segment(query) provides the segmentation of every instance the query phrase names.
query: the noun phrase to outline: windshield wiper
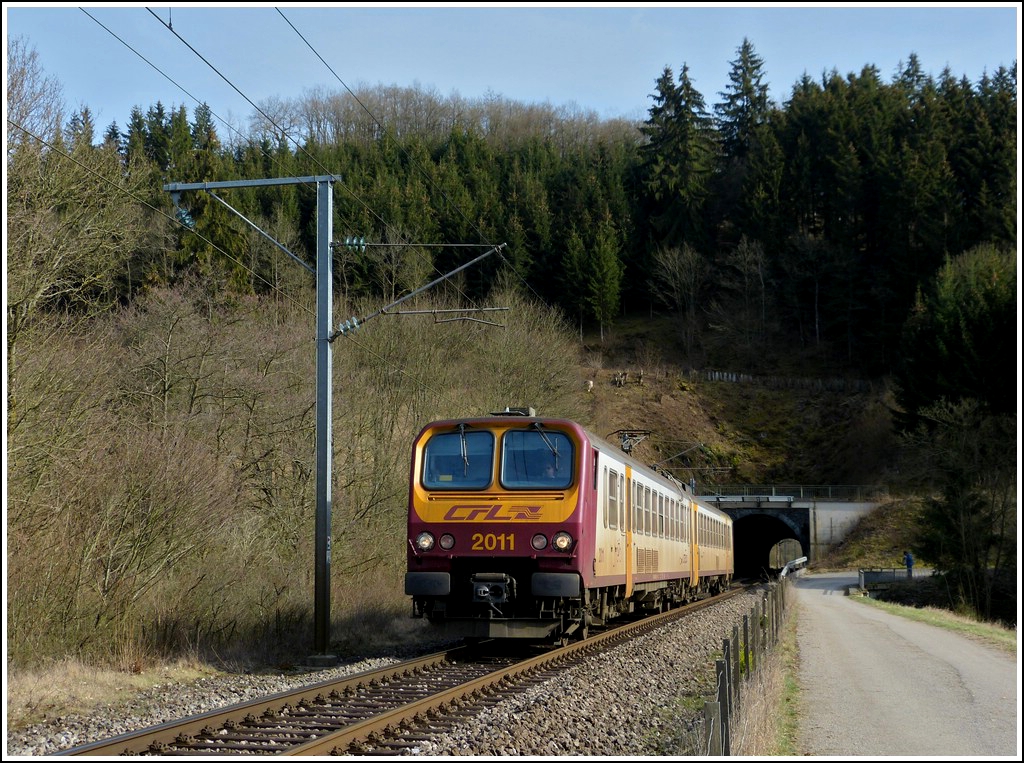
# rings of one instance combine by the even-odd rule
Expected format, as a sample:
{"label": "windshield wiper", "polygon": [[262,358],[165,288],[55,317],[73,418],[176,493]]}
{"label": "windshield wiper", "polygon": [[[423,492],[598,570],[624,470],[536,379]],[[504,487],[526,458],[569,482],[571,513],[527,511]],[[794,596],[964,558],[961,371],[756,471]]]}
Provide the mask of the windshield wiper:
{"label": "windshield wiper", "polygon": [[540,422],[535,422],[530,426],[538,432],[549,449],[554,456],[556,469],[557,469],[559,456],[557,444],[553,444],[548,438],[541,426]]}
{"label": "windshield wiper", "polygon": [[460,434],[460,446],[464,469],[463,478],[468,477],[469,465],[468,449],[465,430],[467,425],[461,422],[458,426]]}

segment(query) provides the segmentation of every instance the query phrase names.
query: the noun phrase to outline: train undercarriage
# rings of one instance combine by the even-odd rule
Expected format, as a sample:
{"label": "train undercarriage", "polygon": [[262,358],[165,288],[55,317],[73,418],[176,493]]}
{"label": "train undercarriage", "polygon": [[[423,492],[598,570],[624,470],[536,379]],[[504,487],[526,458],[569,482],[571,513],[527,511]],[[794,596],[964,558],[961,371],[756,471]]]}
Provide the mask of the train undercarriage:
{"label": "train undercarriage", "polygon": [[425,587],[407,583],[407,593],[413,594],[413,617],[427,619],[454,637],[464,638],[527,639],[568,641],[586,638],[593,627],[601,627],[618,618],[634,614],[654,614],[720,592],[729,584],[724,577],[702,578],[697,586],[691,586],[686,579],[637,583],[628,597],[625,585],[583,589],[576,574],[536,573],[530,577],[519,577],[506,573],[487,573],[475,572],[447,587],[439,582],[432,595],[416,594]]}

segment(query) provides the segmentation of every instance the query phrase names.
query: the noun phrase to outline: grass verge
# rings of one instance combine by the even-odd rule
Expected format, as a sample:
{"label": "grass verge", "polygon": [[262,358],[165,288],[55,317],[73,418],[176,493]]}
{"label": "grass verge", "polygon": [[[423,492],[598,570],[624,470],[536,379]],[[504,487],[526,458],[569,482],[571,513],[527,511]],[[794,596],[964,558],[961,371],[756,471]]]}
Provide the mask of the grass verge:
{"label": "grass verge", "polygon": [[975,620],[944,609],[929,607],[910,607],[891,603],[863,596],[855,599],[865,604],[902,617],[963,634],[971,638],[988,644],[1011,655],[1016,655],[1018,640],[1016,631],[999,625]]}

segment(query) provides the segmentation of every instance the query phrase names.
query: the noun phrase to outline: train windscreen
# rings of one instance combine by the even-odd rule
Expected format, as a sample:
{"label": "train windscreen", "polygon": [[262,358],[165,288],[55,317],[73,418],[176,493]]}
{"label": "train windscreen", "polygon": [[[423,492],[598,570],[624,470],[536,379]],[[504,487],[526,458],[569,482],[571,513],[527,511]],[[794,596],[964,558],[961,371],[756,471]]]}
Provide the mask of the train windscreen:
{"label": "train windscreen", "polygon": [[573,480],[574,447],[572,441],[565,433],[540,429],[512,430],[505,433],[502,440],[501,483],[503,487],[511,489],[564,489],[569,487]]}
{"label": "train windscreen", "polygon": [[457,431],[457,432],[434,434],[425,445],[423,459],[423,484],[425,488],[434,490],[455,489],[480,489],[488,487],[492,481],[495,441],[494,435],[488,431]]}

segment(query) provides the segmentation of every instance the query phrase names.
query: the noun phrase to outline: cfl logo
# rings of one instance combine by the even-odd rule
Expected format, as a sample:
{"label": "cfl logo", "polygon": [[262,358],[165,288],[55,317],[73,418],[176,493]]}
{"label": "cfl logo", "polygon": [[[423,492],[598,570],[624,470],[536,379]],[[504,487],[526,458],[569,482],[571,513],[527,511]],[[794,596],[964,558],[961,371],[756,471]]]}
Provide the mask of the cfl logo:
{"label": "cfl logo", "polygon": [[445,515],[445,521],[466,522],[507,521],[520,522],[538,521],[541,517],[541,506],[510,506],[506,508],[501,503],[491,505],[459,505],[451,507]]}

